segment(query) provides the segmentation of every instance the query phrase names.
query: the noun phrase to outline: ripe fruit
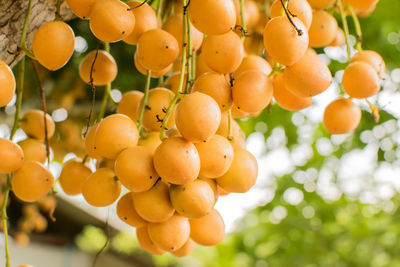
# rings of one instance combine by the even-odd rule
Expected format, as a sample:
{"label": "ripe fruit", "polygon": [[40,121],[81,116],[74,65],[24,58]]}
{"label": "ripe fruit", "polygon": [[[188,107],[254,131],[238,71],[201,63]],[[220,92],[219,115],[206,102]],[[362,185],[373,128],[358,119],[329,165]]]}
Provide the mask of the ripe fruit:
{"label": "ripe fruit", "polygon": [[101,156],[97,151],[95,148],[95,135],[99,124],[96,124],[89,128],[89,129],[85,137],[84,141],[86,152],[88,155],[90,157],[94,159],[100,159],[101,157]]}
{"label": "ripe fruit", "polygon": [[121,190],[121,185],[114,173],[111,169],[105,168],[99,168],[92,174],[88,177],[82,188],[82,194],[86,201],[91,205],[97,207],[104,207],[110,205],[115,202],[118,198],[120,194]]}
{"label": "ripe fruit", "polygon": [[143,192],[137,193],[133,193],[132,197],[134,206],[136,211],[141,217],[147,221],[152,222],[162,222],[167,220],[173,215],[175,211],[170,201],[168,187],[163,181],[159,180],[150,190]]}
{"label": "ripe fruit", "polygon": [[118,113],[126,115],[133,121],[137,121],[140,114],[139,107],[144,95],[143,92],[137,91],[138,90],[134,90],[123,94],[123,95],[120,102],[118,103],[117,112]]}
{"label": "ripe fruit", "polygon": [[60,184],[64,192],[69,195],[77,195],[82,193],[82,189],[84,184],[92,173],[91,169],[83,163],[82,164],[82,159],[78,158],[74,158],[64,163],[59,179]]}
{"label": "ripe fruit", "polygon": [[125,195],[121,197],[117,204],[116,209],[117,216],[124,222],[134,227],[142,227],[144,226],[148,223],[138,215],[134,207],[133,202],[133,193],[130,192],[125,194]]}
{"label": "ripe fruit", "polygon": [[164,69],[174,62],[178,56],[179,52],[179,46],[177,41],[174,36],[166,31],[159,29],[152,29],[142,34],[138,41],[137,46],[137,57],[138,63],[147,69],[154,71],[160,71]]}
{"label": "ripe fruit", "polygon": [[[255,1],[251,0],[247,0],[245,1],[244,2],[244,8],[243,13],[244,11],[244,19],[247,29],[251,29],[255,27],[260,18],[261,13],[259,10],[258,5]],[[240,2],[239,0],[235,0],[234,3],[236,15],[236,25],[242,25],[241,15],[240,12]]]}
{"label": "ripe fruit", "polygon": [[212,136],[214,135],[218,128],[221,118],[221,111],[216,101],[211,97],[205,94],[199,92],[195,92],[185,96],[178,105],[176,111],[176,124],[177,128],[183,137],[188,140],[194,142],[199,142],[208,140]]}
{"label": "ripe fruit", "polygon": [[[117,65],[113,57],[107,52],[103,50],[93,50],[85,56],[85,57],[82,61],[79,66],[79,73],[82,80],[87,83],[90,83],[92,77],[93,80],[93,84],[98,86],[105,85],[111,82],[116,78],[118,70]],[[92,65],[93,67],[92,75],[90,75],[92,69]]]}
{"label": "ripe fruit", "polygon": [[312,8],[318,9],[322,9],[327,8],[333,6],[336,1],[337,0],[308,0],[308,1]]}
{"label": "ripe fruit", "polygon": [[219,35],[212,35],[208,36],[203,42],[202,50],[202,54],[205,62],[210,68],[216,72],[226,74],[233,72],[238,68],[244,56],[244,50],[243,45],[238,35],[232,31]]}
{"label": "ripe fruit", "polygon": [[44,24],[35,32],[32,44],[32,48],[34,55],[41,65],[48,69],[53,71],[61,68],[68,62],[72,55],[74,50],[75,40],[75,36],[73,31],[69,25],[61,21],[54,21],[52,22],[48,22]]}
{"label": "ripe fruit", "polygon": [[377,94],[380,89],[380,81],[377,73],[373,67],[370,64],[360,61],[349,64],[346,68],[344,72],[342,81],[343,87],[346,92],[350,97],[357,98],[367,98],[376,94]]}
{"label": "ripe fruit", "polygon": [[118,0],[98,0],[93,6],[90,15],[90,28],[93,34],[99,39],[105,42],[116,42],[121,40],[125,38],[130,35],[133,30],[135,26],[135,17],[133,13],[128,10],[130,6]]}
{"label": "ripe fruit", "polygon": [[196,77],[198,77],[203,74],[209,72],[214,72],[205,62],[204,56],[201,52],[196,58]]}
{"label": "ripe fruit", "polygon": [[329,44],[329,46],[336,47],[341,46],[345,44],[345,36],[344,31],[340,28],[338,26],[338,29],[336,33],[335,39]]}
{"label": "ripe fruit", "polygon": [[[180,78],[180,72],[174,72],[176,73],[172,73],[165,81],[165,86],[173,92],[175,93],[179,90]],[[183,84],[183,88],[184,88],[187,81],[187,76],[185,72]]]}
{"label": "ripe fruit", "polygon": [[272,80],[264,73],[260,71],[254,70],[244,72],[236,78],[234,85],[232,89],[232,94],[234,103],[241,111],[250,113],[259,112],[263,110],[271,101],[273,92],[273,87]]}
{"label": "ripe fruit", "polygon": [[173,184],[185,184],[196,179],[198,176],[200,169],[200,160],[199,155],[194,144],[181,137],[169,137],[156,149],[153,160],[155,168],[158,174],[166,181]]}
{"label": "ripe fruit", "polygon": [[17,197],[21,200],[27,202],[34,202],[45,196],[49,191],[53,185],[54,181],[53,176],[49,170],[44,167],[41,163],[34,161],[25,161],[22,166],[14,174],[12,180],[12,190]]}
{"label": "ripe fruit", "polygon": [[349,99],[339,98],[328,105],[326,109],[325,109],[323,121],[325,126],[329,133],[334,134],[344,134],[353,131],[357,127],[360,122],[361,118],[361,111],[360,107],[355,104]]}
{"label": "ripe fruit", "polygon": [[[153,78],[157,78],[166,75],[172,68],[173,64],[170,64],[165,68],[159,71],[156,71],[152,70],[151,73],[151,77]],[[134,58],[134,63],[137,70],[139,72],[144,75],[147,75],[147,69],[142,66],[138,61],[137,58],[137,53],[135,53]]]}
{"label": "ripe fruit", "polygon": [[[232,119],[232,135],[233,139],[231,142],[234,147],[237,146],[244,148],[245,148],[246,145],[243,133],[239,125],[236,121]],[[224,137],[228,137],[229,125],[229,118],[227,112],[221,115],[221,122],[216,134],[220,135]]]}
{"label": "ripe fruit", "polygon": [[125,3],[131,8],[138,7],[136,6],[141,5],[140,7],[135,9],[131,10],[135,17],[135,25],[132,32],[122,41],[133,45],[137,44],[138,40],[143,33],[149,30],[157,28],[158,25],[157,20],[156,13],[152,7],[146,3],[143,3],[139,1],[130,1]]}
{"label": "ripe fruit", "polygon": [[284,69],[283,79],[285,83],[287,89],[297,96],[303,97],[308,97],[317,95],[325,91],[330,85],[332,81],[332,75],[327,65],[310,49],[305,54],[302,58],[294,64]]}
{"label": "ripe fruit", "polygon": [[273,91],[273,95],[277,103],[283,108],[287,110],[294,111],[296,111],[304,109],[308,107],[312,104],[312,98],[310,97],[301,97],[296,95],[292,93],[292,91],[287,89],[287,87],[285,83],[283,74],[278,74],[274,79],[273,85],[274,89]]}
{"label": "ripe fruit", "polygon": [[[288,8],[292,14],[296,15],[304,24],[308,31],[309,27],[310,28],[313,18],[312,9],[310,5],[307,1],[308,0],[293,0],[288,3]],[[282,5],[280,1],[281,0],[275,0],[272,5],[270,11],[271,17],[286,16],[286,14],[281,12],[283,9]]]}
{"label": "ripe fruit", "polygon": [[370,50],[364,50],[360,52],[356,54],[355,54],[351,60],[351,63],[356,62],[364,62],[369,64],[375,69],[378,74],[380,78],[382,78],[386,70],[386,68],[385,63],[382,57],[377,52]]}
{"label": "ripe fruit", "polygon": [[218,35],[226,33],[234,28],[236,20],[236,13],[234,5],[231,0],[191,0],[190,4],[188,8],[188,12],[189,18],[194,27],[195,27],[201,32],[208,35]]}
{"label": "ripe fruit", "polygon": [[171,202],[176,211],[183,216],[190,218],[199,218],[206,215],[213,207],[215,203],[215,198],[214,193],[212,189],[208,183],[202,180],[196,179],[197,180],[188,183],[184,185],[171,185],[169,191]]}
{"label": "ripe fruit", "polygon": [[285,16],[280,16],[272,19],[268,22],[264,30],[263,37],[264,35],[264,45],[271,58],[283,65],[290,66],[299,60],[305,53],[309,45],[308,32],[302,21],[296,17],[292,19],[296,26],[302,31],[302,35],[300,37],[294,27]]}
{"label": "ripe fruit", "polygon": [[72,10],[74,14],[82,19],[89,19],[92,8],[94,4],[97,0],[66,0],[67,3],[70,9]]}
{"label": "ripe fruit", "polygon": [[197,150],[199,154],[200,160],[200,176],[207,178],[216,178],[221,176],[225,174],[228,170],[233,160],[234,154],[233,148],[229,141],[224,137],[219,135],[215,135],[206,142],[202,142],[195,144]]}
{"label": "ripe fruit", "polygon": [[213,246],[218,244],[224,240],[225,234],[225,225],[223,220],[221,216],[217,210],[213,209],[209,214],[201,218],[197,219],[189,219],[190,225],[190,230],[191,228],[190,236],[195,242],[201,245],[208,246]]}
{"label": "ripe fruit", "polygon": [[156,245],[154,243],[150,238],[148,231],[148,227],[147,225],[136,229],[136,233],[138,241],[141,247],[149,253],[159,255],[161,255],[165,253],[165,251],[160,248]]}
{"label": "ripe fruit", "polygon": [[[40,110],[30,110],[24,114],[20,122],[20,126],[27,136],[39,140],[45,140],[45,131],[44,112]],[[54,134],[55,130],[55,125],[53,120],[49,114],[46,114],[47,134],[47,138],[51,138]]]}
{"label": "ripe fruit", "polygon": [[24,156],[23,151],[20,146],[16,144],[9,140],[2,138],[0,138],[0,158],[3,160],[0,160],[0,173],[5,173],[5,174],[13,172],[20,168],[23,164],[24,160]]}
{"label": "ripe fruit", "polygon": [[1,87],[0,94],[0,107],[7,106],[5,105],[9,104],[13,97],[15,92],[16,87],[16,83],[14,75],[12,71],[8,65],[4,62],[0,60],[0,89]]}
{"label": "ripe fruit", "polygon": [[160,132],[149,132],[146,137],[140,138],[138,144],[140,146],[147,147],[152,153],[153,154],[156,149],[162,142],[160,139]]}
{"label": "ripe fruit", "polygon": [[243,59],[239,67],[235,70],[234,75],[234,77],[237,77],[242,73],[249,70],[257,70],[263,72],[267,75],[271,74],[272,69],[270,65],[266,60],[259,56],[255,55],[249,55]]}
{"label": "ripe fruit", "polygon": [[174,251],[182,247],[186,243],[189,238],[190,234],[190,225],[188,219],[178,214],[174,214],[174,215],[164,222],[158,223],[150,223],[148,226],[148,232],[151,240],[159,247],[164,250],[170,251]]}
{"label": "ripe fruit", "polygon": [[196,245],[196,244],[190,237],[183,246],[177,250],[170,252],[175,256],[180,257],[184,257],[190,254],[194,249]]}
{"label": "ripe fruit", "polygon": [[212,190],[214,195],[214,204],[215,204],[219,196],[219,193],[218,186],[215,180],[213,179],[211,179],[200,177],[198,179],[206,182],[207,183],[208,183]]}
{"label": "ripe fruit", "polygon": [[233,161],[227,173],[217,179],[217,182],[220,187],[230,192],[241,193],[247,192],[255,183],[258,173],[258,166],[257,161],[253,155],[249,152],[243,148],[235,147],[234,150],[234,156]]}
{"label": "ripe fruit", "polygon": [[315,47],[320,47],[327,46],[334,41],[335,37],[338,30],[338,25],[336,19],[331,15],[325,11],[321,10],[315,10],[313,13],[312,23],[309,32],[309,42],[310,46]]}
{"label": "ripe fruit", "polygon": [[120,153],[118,155],[115,162],[115,172],[121,183],[129,190],[133,192],[141,192],[149,190],[155,183],[158,179],[158,175],[155,171],[153,164],[153,154],[152,150],[146,147],[137,146],[131,147],[124,150]]}
{"label": "ripe fruit", "polygon": [[24,159],[25,161],[30,160],[34,160],[44,164],[46,160],[47,156],[46,147],[43,143],[35,139],[34,139],[29,138],[19,142],[18,144],[21,148],[23,151]]}
{"label": "ripe fruit", "polygon": [[136,146],[138,141],[139,135],[137,128],[135,124],[130,118],[125,115],[119,114],[114,114],[107,117],[100,122],[97,128],[94,140],[95,149],[100,156],[110,159],[115,159],[118,153],[127,148],[130,147]]}
{"label": "ripe fruit", "polygon": [[379,0],[347,0],[347,2],[351,7],[355,9],[356,12],[367,12],[375,7]]}

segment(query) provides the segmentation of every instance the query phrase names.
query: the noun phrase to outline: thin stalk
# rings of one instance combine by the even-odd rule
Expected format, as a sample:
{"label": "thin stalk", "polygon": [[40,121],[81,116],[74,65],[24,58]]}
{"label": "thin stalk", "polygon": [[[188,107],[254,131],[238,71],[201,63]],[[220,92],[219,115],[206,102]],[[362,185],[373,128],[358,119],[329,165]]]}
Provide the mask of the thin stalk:
{"label": "thin stalk", "polygon": [[351,48],[349,40],[349,31],[346,14],[345,14],[343,6],[341,0],[338,0],[337,3],[337,4],[339,7],[340,12],[343,25],[343,29],[345,33],[345,39],[347,50],[348,59],[350,62],[351,56]]}
{"label": "thin stalk", "polygon": [[55,20],[59,20],[61,21],[64,19],[62,19],[60,11],[61,7],[62,0],[57,0],[56,5],[56,7]]}
{"label": "thin stalk", "polygon": [[29,0],[28,3],[28,7],[25,18],[23,26],[23,29],[21,34],[21,38],[19,44],[19,46],[20,48],[25,47],[27,33],[29,21],[30,16],[32,8],[32,0]]}
{"label": "thin stalk", "polygon": [[356,48],[360,53],[362,50],[362,31],[360,23],[358,17],[351,6],[349,4],[348,6],[348,10],[350,11],[355,27],[357,36]]}
{"label": "thin stalk", "polygon": [[232,125],[232,113],[230,108],[228,111],[228,137],[227,135],[228,140],[233,141]]}
{"label": "thin stalk", "polygon": [[244,0],[240,0],[240,8],[241,24],[242,31],[241,38],[242,42],[244,41],[247,31],[245,23],[244,10]]}
{"label": "thin stalk", "polygon": [[[97,118],[97,122],[100,122],[101,120],[104,116],[106,109],[109,97],[110,97],[111,89],[111,83],[108,83],[105,88],[105,89],[104,93],[100,110]],[[110,53],[110,44],[107,42],[105,42],[104,45],[104,50],[109,53]]]}
{"label": "thin stalk", "polygon": [[163,8],[164,4],[164,0],[159,0],[158,2],[156,14],[157,14],[157,21],[161,21],[160,20],[162,17]]}
{"label": "thin stalk", "polygon": [[11,260],[9,251],[8,232],[8,227],[7,223],[8,219],[7,214],[7,206],[8,202],[9,194],[11,190],[11,176],[9,173],[7,176],[7,184],[6,188],[4,192],[4,197],[3,202],[1,208],[1,213],[3,228],[5,243],[5,249],[6,267],[11,267]]}
{"label": "thin stalk", "polygon": [[146,110],[148,103],[148,97],[151,81],[151,71],[149,70],[147,70],[146,80],[144,94],[141,106],[141,108],[139,116],[137,123],[140,136],[144,135],[143,134],[143,126],[142,124],[145,110]]}
{"label": "thin stalk", "polygon": [[[194,81],[194,77],[192,72],[193,64],[192,62],[193,58],[193,49],[192,34],[190,25],[190,21],[188,16],[186,16],[187,34],[188,37],[187,58],[188,65],[187,70],[187,81],[185,91],[185,93],[190,93],[191,89],[191,87]],[[184,49],[183,47],[182,50]]]}
{"label": "thin stalk", "polygon": [[17,94],[16,107],[16,111],[14,115],[14,120],[10,136],[10,140],[12,140],[19,126],[19,120],[22,103],[22,99],[24,86],[25,68],[26,57],[24,56],[23,56],[20,62],[19,69],[19,76],[17,82]]}
{"label": "thin stalk", "polygon": [[196,66],[197,54],[195,50],[192,56],[192,77],[195,81],[196,77]]}
{"label": "thin stalk", "polygon": [[160,76],[158,79],[157,87],[164,87],[164,76]]}

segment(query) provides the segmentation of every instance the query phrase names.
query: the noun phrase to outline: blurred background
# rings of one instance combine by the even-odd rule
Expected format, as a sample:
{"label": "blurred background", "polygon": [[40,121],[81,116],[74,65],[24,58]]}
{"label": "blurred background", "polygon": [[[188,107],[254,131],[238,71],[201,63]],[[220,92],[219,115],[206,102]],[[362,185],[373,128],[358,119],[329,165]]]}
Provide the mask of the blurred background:
{"label": "blurred background", "polygon": [[[282,109],[276,105],[271,106],[256,118],[238,120],[247,138],[247,148],[258,158],[259,176],[255,187],[245,194],[232,194],[220,197],[216,207],[225,220],[228,233],[223,243],[215,247],[197,247],[192,254],[180,260],[170,255],[150,256],[139,248],[134,230],[120,222],[115,213],[115,207],[91,208],[82,197],[68,197],[59,189],[55,223],[49,221],[42,234],[21,235],[19,221],[26,207],[13,196],[10,213],[13,264],[29,263],[36,267],[91,266],[96,253],[110,240],[106,250],[98,259],[98,266],[259,266],[400,266],[400,135],[400,15],[400,1],[380,0],[374,13],[367,18],[361,18],[364,48],[378,51],[385,60],[388,68],[380,95],[369,100],[380,109],[380,121],[376,123],[366,102],[355,101],[363,107],[363,121],[353,134],[330,136],[321,123],[325,107],[340,94],[339,84],[346,64],[346,47],[329,47],[317,50],[321,58],[328,63],[335,80],[328,90],[315,98],[312,106],[303,111],[294,113]],[[69,22],[76,35],[75,53],[68,65],[56,72],[41,71],[50,113],[56,122],[56,133],[51,142],[53,160],[50,167],[57,178],[63,162],[75,156],[85,156],[81,135],[90,108],[91,90],[79,77],[78,66],[85,54],[100,45],[89,31],[88,21],[74,19]],[[111,53],[118,63],[119,73],[113,84],[107,114],[113,113],[124,91],[144,89],[145,77],[136,71],[133,62],[135,47],[120,42],[111,45]],[[40,99],[34,74],[28,64],[23,109],[40,108]],[[15,111],[14,101],[0,111],[0,137],[8,136]],[[104,87],[98,87],[96,96],[99,109]],[[24,134],[18,131],[16,141],[24,139]],[[157,85],[157,79],[152,79],[153,88]],[[350,20],[350,31],[354,33],[353,25]],[[350,41],[354,44],[356,39],[352,35]],[[0,265],[5,260],[1,256]]]}

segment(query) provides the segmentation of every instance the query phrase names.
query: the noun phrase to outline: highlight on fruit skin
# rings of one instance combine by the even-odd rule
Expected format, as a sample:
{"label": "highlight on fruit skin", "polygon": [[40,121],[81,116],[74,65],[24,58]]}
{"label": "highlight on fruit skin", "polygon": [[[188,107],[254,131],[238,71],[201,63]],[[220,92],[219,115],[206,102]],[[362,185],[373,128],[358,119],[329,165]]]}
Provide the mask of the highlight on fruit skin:
{"label": "highlight on fruit skin", "polygon": [[43,164],[45,163],[47,156],[46,146],[40,141],[35,139],[29,138],[26,139],[21,141],[17,143],[21,148],[23,151],[24,156],[24,160],[34,160],[39,162]]}
{"label": "highlight on fruit skin", "polygon": [[313,17],[311,26],[309,30],[309,45],[313,47],[322,47],[327,46],[334,41],[338,30],[338,24],[336,20],[332,15],[327,12],[323,10],[315,10],[313,13]]}
{"label": "highlight on fruit skin", "polygon": [[344,71],[342,82],[343,87],[345,91],[350,97],[362,99],[363,98],[367,98],[377,94],[379,91],[381,86],[380,81],[378,74],[373,67],[369,64],[362,61],[357,61],[348,65]]}
{"label": "highlight on fruit skin", "polygon": [[[44,112],[40,110],[33,109],[26,112],[22,117],[20,124],[20,128],[24,131],[27,136],[41,141],[45,139],[45,131]],[[45,116],[46,117],[47,133],[47,138],[51,138],[54,134],[55,130],[55,124],[52,118],[48,113]]]}
{"label": "highlight on fruit skin", "polygon": [[337,0],[307,0],[311,6],[312,8],[319,9],[323,9],[328,8],[334,5],[336,1]]}
{"label": "highlight on fruit skin", "polygon": [[355,130],[360,122],[362,113],[360,107],[354,103],[350,99],[340,98],[331,103],[327,106],[324,112],[323,121],[325,127],[330,134],[345,134]]}
{"label": "highlight on fruit skin", "polygon": [[7,139],[3,138],[0,138],[0,158],[3,160],[0,160],[0,173],[2,173],[7,174],[15,171],[22,167],[24,162],[24,156],[23,151],[20,146]]}
{"label": "highlight on fruit skin", "polygon": [[75,43],[75,36],[73,31],[71,27],[67,24],[61,21],[55,21],[51,22],[48,22],[39,27],[39,29],[35,32],[32,43],[32,50],[35,57],[41,65],[50,70],[53,71],[57,70],[61,68],[68,62],[72,55],[74,51]]}
{"label": "highlight on fruit skin", "polygon": [[93,50],[86,55],[81,62],[79,66],[79,74],[81,78],[84,82],[89,83],[93,82],[93,85],[99,85],[97,86],[105,85],[112,82],[116,78],[118,70],[117,65],[114,59],[111,54],[106,51],[102,50]]}
{"label": "highlight on fruit skin", "polygon": [[378,74],[379,77],[382,78],[386,70],[386,65],[381,55],[374,51],[370,50],[364,50],[360,52],[359,52],[353,56],[350,62],[352,63],[355,62],[364,62],[369,64],[375,69]]}
{"label": "highlight on fruit skin", "polygon": [[5,62],[0,60],[0,89],[1,87],[0,94],[0,107],[3,107],[9,104],[14,96],[16,88],[16,83],[14,75],[11,69]]}
{"label": "highlight on fruit skin", "polygon": [[273,85],[273,94],[274,98],[278,105],[287,110],[296,111],[304,109],[312,105],[312,97],[301,97],[294,94],[288,89],[285,83],[283,74],[279,74],[274,78]]}

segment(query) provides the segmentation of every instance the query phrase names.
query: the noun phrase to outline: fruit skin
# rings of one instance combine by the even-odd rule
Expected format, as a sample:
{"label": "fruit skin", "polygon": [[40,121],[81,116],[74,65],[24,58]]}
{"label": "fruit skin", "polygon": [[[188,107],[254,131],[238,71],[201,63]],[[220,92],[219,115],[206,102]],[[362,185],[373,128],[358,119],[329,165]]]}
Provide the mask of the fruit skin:
{"label": "fruit skin", "polygon": [[151,240],[159,247],[164,250],[169,251],[174,251],[182,247],[186,243],[189,238],[190,234],[190,225],[188,219],[178,214],[174,214],[173,216],[166,221],[161,223],[150,223],[148,226],[148,232]]}
{"label": "fruit skin", "polygon": [[283,16],[279,16],[271,19],[267,24],[264,30],[263,37],[264,35],[264,45],[271,58],[283,65],[290,66],[299,60],[306,52],[309,44],[308,32],[302,21],[297,18],[292,19],[295,24],[303,33],[300,37],[297,32],[287,18]]}
{"label": "fruit skin", "polygon": [[213,209],[209,214],[201,218],[197,219],[189,219],[191,231],[190,236],[196,243],[205,246],[214,246],[222,242],[225,236],[225,225],[223,220],[220,214],[217,210]]}
{"label": "fruit skin", "polygon": [[302,58],[301,58],[294,64],[284,69],[283,79],[287,89],[292,93],[300,97],[309,97],[317,95],[323,92],[328,89],[332,82],[332,75],[328,67],[315,53],[312,49],[309,49]]}
{"label": "fruit skin", "polygon": [[90,157],[94,159],[100,159],[101,157],[101,156],[97,151],[95,148],[95,136],[99,123],[95,124],[91,127],[88,130],[85,137],[84,142],[85,147],[87,155]]}
{"label": "fruit skin", "polygon": [[154,152],[157,148],[162,142],[160,139],[160,132],[151,132],[147,134],[146,138],[140,138],[138,144],[140,146],[146,147],[150,149],[153,155],[154,153]]}
{"label": "fruit skin", "polygon": [[121,197],[117,204],[116,209],[117,216],[124,222],[131,226],[139,228],[147,225],[147,222],[142,218],[138,215],[134,207],[133,200],[133,193],[129,192],[127,193]]}
{"label": "fruit skin", "polygon": [[257,161],[253,155],[249,152],[243,148],[235,147],[234,150],[234,158],[230,168],[227,173],[217,179],[218,185],[225,190],[230,192],[241,193],[245,193],[254,185],[257,178],[258,172],[258,166]]}
{"label": "fruit skin", "polygon": [[[259,4],[252,0],[246,0],[244,3],[244,19],[247,29],[252,29],[256,26],[260,19],[262,12],[259,11],[258,5]],[[234,4],[236,13],[236,25],[242,25],[241,21],[240,8],[240,0],[234,0]]]}
{"label": "fruit skin", "polygon": [[347,0],[348,4],[353,8],[354,8],[356,12],[367,12],[375,7],[379,0]]}
{"label": "fruit skin", "polygon": [[186,95],[178,105],[175,114],[175,120],[177,128],[182,136],[189,141],[194,142],[200,142],[205,141],[212,137],[218,129],[221,119],[221,112],[218,104],[211,96],[198,92],[194,92],[194,93]]}
{"label": "fruit skin", "polygon": [[210,72],[214,72],[205,62],[205,61],[203,53],[201,53],[197,56],[196,61],[196,77],[198,77],[203,74]]}
{"label": "fruit skin", "polygon": [[74,158],[66,162],[65,161],[63,168],[59,177],[59,181],[62,188],[65,193],[69,195],[77,195],[82,193],[82,188],[84,184],[92,173],[91,169],[89,167],[82,163],[82,159],[78,158]]}
{"label": "fruit skin", "polygon": [[315,10],[313,13],[313,18],[311,26],[309,30],[309,42],[310,46],[315,47],[322,47],[327,46],[335,40],[336,34],[338,30],[338,25],[336,19],[332,15],[325,11],[321,10]]}
{"label": "fruit skin", "polygon": [[147,225],[136,229],[136,232],[137,238],[141,247],[149,253],[157,255],[161,255],[165,253],[165,251],[158,247],[150,238],[148,231],[148,227]]}
{"label": "fruit skin", "polygon": [[181,137],[168,137],[156,150],[153,159],[154,165],[157,172],[164,180],[170,183],[179,185],[187,183],[196,179],[198,176],[200,169],[200,159],[196,148],[193,143],[190,142]]}
{"label": "fruit skin", "polygon": [[135,17],[132,12],[128,11],[129,7],[128,5],[118,0],[99,0],[93,5],[90,17],[90,28],[93,34],[99,39],[105,42],[116,42],[121,40],[127,37],[133,31],[135,24]]}
{"label": "fruit skin", "polygon": [[362,113],[360,107],[352,102],[351,99],[339,98],[328,105],[325,110],[323,120],[324,124],[326,128],[330,134],[344,134],[352,131],[357,128],[360,122]]}
{"label": "fruit skin", "polygon": [[79,66],[79,73],[82,80],[87,83],[90,83],[91,79],[90,75],[92,68],[93,64],[93,73],[92,71],[93,84],[100,86],[105,85],[111,82],[116,78],[118,70],[117,65],[114,59],[111,54],[106,51],[102,50],[94,50],[87,54],[81,62]]}
{"label": "fruit skin", "polygon": [[139,107],[144,95],[141,91],[140,91],[135,90],[124,93],[123,95],[120,102],[118,103],[117,112],[118,113],[126,115],[133,121],[137,121],[140,114],[140,112]]}
{"label": "fruit skin", "polygon": [[17,170],[23,166],[24,158],[24,156],[23,151],[20,146],[7,139],[3,138],[0,138],[0,158],[3,160],[0,160],[0,173],[5,173],[5,174],[13,172]]}
{"label": "fruit skin", "polygon": [[34,160],[39,162],[43,164],[45,163],[47,156],[46,146],[41,142],[35,139],[28,138],[19,142],[18,144],[21,148],[23,151],[24,156],[24,160]]}
{"label": "fruit skin", "polygon": [[16,85],[16,83],[14,75],[10,67],[4,62],[0,60],[0,89],[1,87],[0,94],[0,107],[2,107],[8,105],[11,101],[15,93]]}
{"label": "fruit skin", "polygon": [[[232,120],[232,135],[233,139],[230,143],[234,146],[232,147],[238,146],[244,148],[245,148],[246,144],[244,136],[242,131],[238,123],[234,120]],[[222,114],[221,118],[221,122],[216,134],[220,135],[224,137],[228,137],[228,133],[229,129],[228,127],[229,123],[229,118],[227,112],[226,112]]]}
{"label": "fruit skin", "polygon": [[13,193],[21,200],[27,202],[34,202],[40,199],[46,195],[50,190],[54,182],[54,178],[50,171],[44,167],[41,163],[34,161],[25,161],[22,166],[14,174],[11,183]]}
{"label": "fruit skin", "polygon": [[370,64],[377,72],[380,78],[382,78],[386,70],[385,62],[384,61],[381,55],[380,56],[377,52],[370,50],[364,50],[354,55],[350,62],[352,63],[357,62],[364,62]]}
{"label": "fruit skin", "polygon": [[[43,141],[45,138],[44,111],[34,109],[26,112],[23,116],[20,122],[20,127],[25,133],[29,137],[39,140]],[[54,134],[55,130],[55,125],[53,120],[49,114],[46,114],[47,132],[47,138],[51,138]]]}
{"label": "fruit skin", "polygon": [[174,256],[179,257],[184,257],[188,255],[193,251],[196,246],[196,244],[190,237],[185,244],[180,248],[179,249],[172,252],[171,252]]}
{"label": "fruit skin", "polygon": [[283,77],[283,74],[279,74],[274,78],[273,87],[274,87],[273,94],[275,100],[278,104],[278,105],[287,110],[294,111],[296,111],[304,109],[308,107],[312,104],[312,98],[310,97],[300,97],[292,93],[291,90],[288,90]]}
{"label": "fruit skin", "polygon": [[250,55],[243,58],[243,59],[239,67],[235,70],[234,75],[234,77],[237,77],[242,73],[246,71],[253,70],[257,70],[263,72],[267,75],[271,74],[272,69],[270,64],[263,58],[259,56],[255,55]]}
{"label": "fruit skin", "polygon": [[234,5],[231,0],[191,0],[190,4],[188,7],[188,15],[190,20],[194,27],[195,27],[201,32],[208,35],[218,35],[226,33],[234,28],[236,21],[236,13]]}
{"label": "fruit skin", "polygon": [[[153,78],[157,78],[166,75],[172,68],[173,64],[172,63],[165,68],[159,71],[151,71],[151,77]],[[145,68],[138,62],[137,57],[137,53],[135,53],[134,58],[134,64],[137,71],[144,75],[147,75],[147,69]]]}
{"label": "fruit skin", "polygon": [[82,19],[89,19],[92,7],[97,0],[66,0],[67,3],[70,9],[72,10],[74,14]]}
{"label": "fruit skin", "polygon": [[308,0],[308,1],[312,8],[318,9],[322,9],[327,8],[333,5],[337,1],[335,0]]}
{"label": "fruit skin", "polygon": [[363,98],[367,98],[374,95],[378,93],[380,89],[380,81],[377,73],[373,67],[369,64],[364,62],[358,61],[360,62],[355,62],[348,65],[345,70],[343,76],[342,84],[345,91],[350,97],[362,99]]}
{"label": "fruit skin", "polygon": [[[289,9],[291,13],[295,14],[304,24],[306,26],[307,30],[310,28],[313,16],[311,7],[307,0],[293,0],[289,2],[288,9]],[[274,17],[281,16],[282,6],[280,0],[275,0],[272,5],[270,10],[271,16],[272,17]],[[286,16],[286,13],[282,15]]]}
{"label": "fruit skin", "polygon": [[57,70],[61,68],[68,62],[72,55],[74,50],[75,42],[75,36],[73,31],[71,27],[67,24],[61,21],[54,21],[52,22],[48,22],[44,24],[35,32],[32,44],[32,49],[34,55],[41,65],[48,69],[53,71]]}

